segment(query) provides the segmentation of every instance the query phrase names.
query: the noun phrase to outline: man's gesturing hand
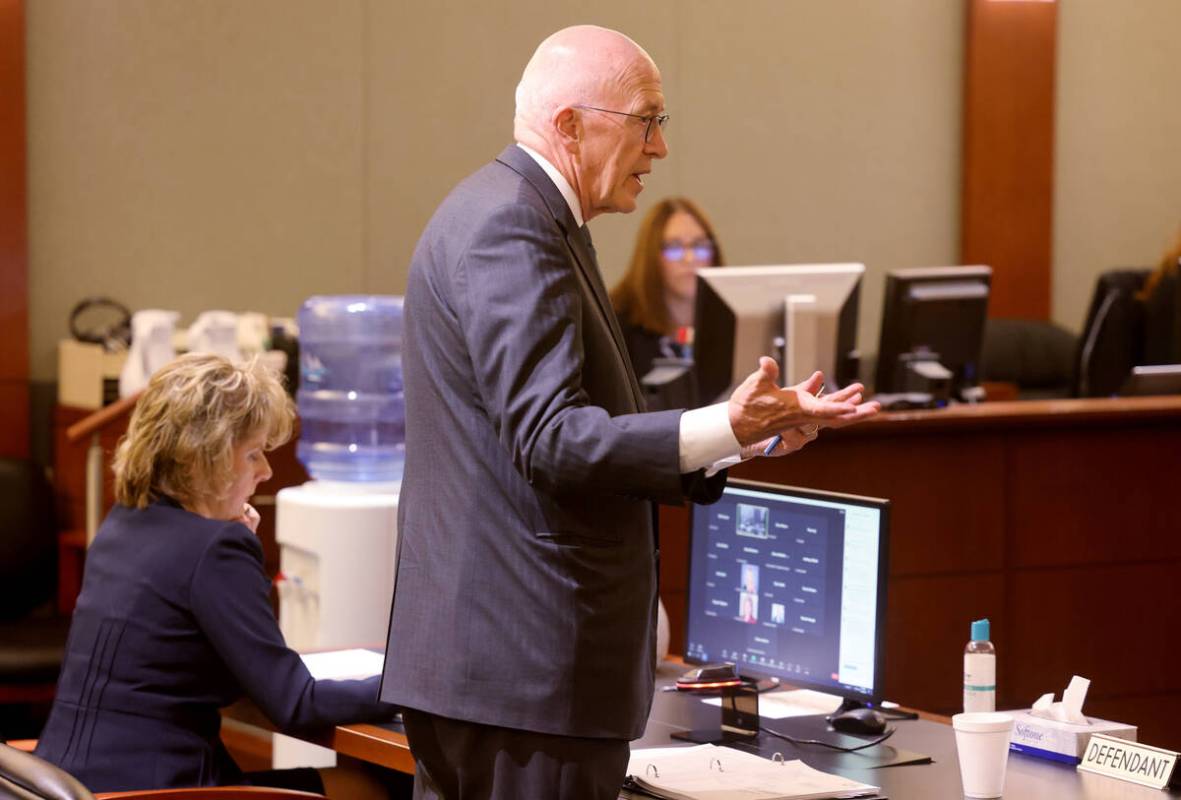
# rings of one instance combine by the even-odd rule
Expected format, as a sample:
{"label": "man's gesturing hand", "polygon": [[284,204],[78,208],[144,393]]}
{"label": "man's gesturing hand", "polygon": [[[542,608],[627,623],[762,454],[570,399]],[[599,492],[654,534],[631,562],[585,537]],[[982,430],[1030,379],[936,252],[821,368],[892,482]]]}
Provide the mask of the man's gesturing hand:
{"label": "man's gesturing hand", "polygon": [[731,395],[728,405],[729,418],[733,432],[740,445],[752,445],[766,440],[778,433],[802,426],[839,427],[863,420],[877,413],[881,406],[875,402],[861,403],[863,385],[853,384],[822,398],[814,396],[823,384],[823,375],[818,371],[801,383],[784,389],[777,386],[778,366],[772,358],[760,357],[758,368]]}

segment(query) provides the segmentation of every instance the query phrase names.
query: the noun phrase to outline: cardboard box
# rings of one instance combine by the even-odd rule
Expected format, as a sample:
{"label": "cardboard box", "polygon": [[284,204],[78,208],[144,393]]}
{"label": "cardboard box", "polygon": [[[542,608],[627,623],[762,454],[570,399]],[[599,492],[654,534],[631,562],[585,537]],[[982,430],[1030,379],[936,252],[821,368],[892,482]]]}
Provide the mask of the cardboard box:
{"label": "cardboard box", "polygon": [[1028,709],[1004,712],[1014,716],[1014,727],[1009,749],[1013,751],[1074,765],[1080,762],[1092,733],[1099,733],[1135,742],[1137,733],[1136,726],[1088,717],[1090,725],[1082,725],[1046,719],[1030,714]]}
{"label": "cardboard box", "polygon": [[127,356],[125,352],[108,354],[101,345],[68,339],[58,341],[58,402],[63,405],[86,409],[98,409],[118,398],[118,379]]}

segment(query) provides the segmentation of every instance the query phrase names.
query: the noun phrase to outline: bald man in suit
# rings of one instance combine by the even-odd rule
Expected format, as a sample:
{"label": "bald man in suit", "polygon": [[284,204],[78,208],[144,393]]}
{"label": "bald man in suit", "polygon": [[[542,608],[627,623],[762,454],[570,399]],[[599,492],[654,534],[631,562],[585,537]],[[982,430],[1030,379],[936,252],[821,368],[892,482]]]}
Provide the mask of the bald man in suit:
{"label": "bald man in suit", "polygon": [[716,501],[725,483],[724,464],[762,452],[773,434],[784,435],[774,455],[791,452],[815,437],[815,426],[848,424],[876,413],[876,404],[861,402],[859,385],[817,400],[821,375],[787,390],[776,386],[777,365],[767,357],[727,402],[701,409],[644,413],[643,400],[603,284],[585,222],[603,213],[631,212],[654,162],[668,155],[660,74],[649,55],[623,34],[587,25],[562,30],[541,43],[516,89],[515,144],[452,190],[431,219],[413,255],[405,303],[404,364],[407,430],[406,461],[399,511],[399,554],[381,699],[401,705],[417,768],[416,798],[615,798],[625,772],[629,741],[642,735],[652,698],[658,555],[653,502]]}

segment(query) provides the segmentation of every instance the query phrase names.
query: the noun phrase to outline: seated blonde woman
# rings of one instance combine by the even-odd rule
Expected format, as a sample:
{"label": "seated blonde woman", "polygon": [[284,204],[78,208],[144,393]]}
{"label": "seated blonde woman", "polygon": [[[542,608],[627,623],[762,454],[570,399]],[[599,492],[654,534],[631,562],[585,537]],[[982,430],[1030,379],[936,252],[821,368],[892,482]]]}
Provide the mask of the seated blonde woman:
{"label": "seated blonde woman", "polygon": [[336,785],[356,777],[335,773],[322,776],[312,769],[243,774],[219,741],[220,709],[246,695],[283,731],[392,718],[395,708],[377,702],[378,680],[317,681],[284,642],[269,602],[270,581],[263,568],[263,552],[255,533],[260,517],[247,501],[271,472],[265,453],[289,439],[295,412],[277,376],[260,364],[237,365],[215,355],[184,355],[156,374],[138,402],[114,460],[116,504],[102,524],[88,553],[84,581],[73,619],[55,700],[36,752],[97,792],[233,784],[258,784],[361,797],[360,791]]}

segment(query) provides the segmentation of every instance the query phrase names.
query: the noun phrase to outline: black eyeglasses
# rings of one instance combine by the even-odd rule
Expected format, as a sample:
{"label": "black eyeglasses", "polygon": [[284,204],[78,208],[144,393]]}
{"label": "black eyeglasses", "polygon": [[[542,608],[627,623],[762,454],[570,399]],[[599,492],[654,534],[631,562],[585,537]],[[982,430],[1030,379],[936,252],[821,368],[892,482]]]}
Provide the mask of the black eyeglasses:
{"label": "black eyeglasses", "polygon": [[654,122],[663,132],[669,119],[669,114],[643,115],[618,111],[584,105],[576,105],[577,108],[630,117],[638,119],[645,123],[644,142],[649,143]]}

